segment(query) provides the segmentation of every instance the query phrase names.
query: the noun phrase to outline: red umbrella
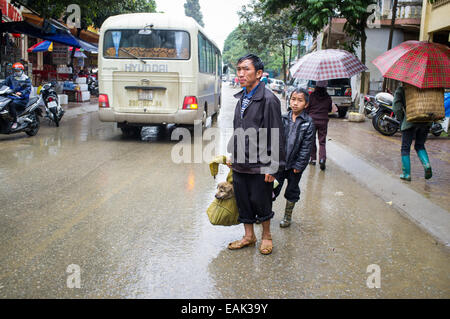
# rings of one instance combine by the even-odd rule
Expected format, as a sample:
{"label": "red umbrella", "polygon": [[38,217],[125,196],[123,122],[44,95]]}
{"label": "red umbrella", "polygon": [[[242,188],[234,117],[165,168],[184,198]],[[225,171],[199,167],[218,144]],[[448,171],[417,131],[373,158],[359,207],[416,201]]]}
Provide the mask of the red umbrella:
{"label": "red umbrella", "polygon": [[444,45],[422,41],[411,40],[404,42],[379,56],[372,62],[380,71],[384,77],[401,81],[415,86],[419,88],[443,88],[450,87],[450,49]]}

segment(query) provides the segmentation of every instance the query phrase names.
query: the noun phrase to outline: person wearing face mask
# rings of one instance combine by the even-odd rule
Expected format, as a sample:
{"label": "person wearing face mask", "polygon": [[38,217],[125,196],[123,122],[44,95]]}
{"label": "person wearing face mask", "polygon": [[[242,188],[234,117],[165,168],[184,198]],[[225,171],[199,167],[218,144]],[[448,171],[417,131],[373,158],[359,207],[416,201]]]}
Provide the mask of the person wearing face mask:
{"label": "person wearing face mask", "polygon": [[28,102],[31,91],[31,81],[28,76],[24,74],[24,66],[20,63],[14,63],[12,67],[13,71],[13,75],[8,76],[1,84],[0,86],[5,85],[9,87],[14,91],[14,95],[11,95],[12,100],[9,105],[9,109],[10,113],[13,118],[13,123],[10,129],[15,129],[18,127],[17,118],[17,109],[25,109]]}

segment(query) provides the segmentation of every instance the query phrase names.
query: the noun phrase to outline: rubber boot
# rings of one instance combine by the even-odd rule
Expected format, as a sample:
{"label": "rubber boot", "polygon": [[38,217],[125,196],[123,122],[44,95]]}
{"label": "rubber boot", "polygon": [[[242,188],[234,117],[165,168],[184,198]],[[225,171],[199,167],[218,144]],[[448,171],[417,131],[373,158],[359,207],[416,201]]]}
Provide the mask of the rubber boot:
{"label": "rubber boot", "polygon": [[404,180],[411,181],[410,170],[411,170],[410,161],[410,155],[404,155],[401,157],[402,161],[402,172],[403,172],[400,176],[400,178]]}
{"label": "rubber boot", "polygon": [[425,149],[422,149],[417,151],[418,156],[424,168],[425,174],[425,179],[430,179],[432,176],[432,170],[428,156],[428,155]]}
{"label": "rubber boot", "polygon": [[285,228],[290,226],[291,222],[293,209],[295,205],[295,202],[286,201],[285,214],[283,219],[280,223],[280,227]]}

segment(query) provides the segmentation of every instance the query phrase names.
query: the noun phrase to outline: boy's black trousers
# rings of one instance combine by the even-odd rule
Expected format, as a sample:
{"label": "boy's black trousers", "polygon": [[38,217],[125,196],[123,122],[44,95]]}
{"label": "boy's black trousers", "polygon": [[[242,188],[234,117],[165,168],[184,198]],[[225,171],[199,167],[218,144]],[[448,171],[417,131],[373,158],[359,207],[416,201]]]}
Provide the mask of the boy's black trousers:
{"label": "boy's black trousers", "polygon": [[238,221],[245,224],[251,224],[255,223],[257,219],[262,222],[273,218],[274,214],[272,211],[272,200],[273,182],[269,183],[264,181],[266,176],[263,174],[251,174],[239,173],[233,170],[233,184],[234,192],[239,213]]}
{"label": "boy's black trousers", "polygon": [[287,180],[287,187],[285,191],[284,196],[289,202],[297,202],[300,198],[300,188],[299,184],[302,174],[303,173],[294,173],[293,169],[288,169],[290,170],[285,170],[274,175],[279,184],[274,190],[274,193],[277,198],[280,193],[282,188],[285,180]]}

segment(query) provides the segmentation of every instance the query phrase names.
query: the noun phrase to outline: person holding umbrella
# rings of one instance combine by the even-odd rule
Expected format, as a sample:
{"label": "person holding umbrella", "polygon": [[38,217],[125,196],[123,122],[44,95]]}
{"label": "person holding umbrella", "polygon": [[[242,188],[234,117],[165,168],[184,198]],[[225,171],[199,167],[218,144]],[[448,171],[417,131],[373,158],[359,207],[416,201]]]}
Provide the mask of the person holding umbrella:
{"label": "person holding umbrella", "polygon": [[[372,62],[381,72],[384,77],[397,80],[419,89],[440,89],[450,87],[450,49],[444,45],[422,41],[409,40],[404,42],[379,56]],[[407,120],[407,113],[413,110],[412,105],[407,105],[405,95],[405,88],[402,84],[396,91],[394,95],[393,110],[396,116],[401,122],[402,141],[401,152],[402,170],[401,179],[411,181],[410,170],[410,149],[413,139],[415,139],[415,149],[421,161],[425,171],[425,179],[432,178],[432,171],[428,155],[425,148],[425,144],[427,137],[433,118],[439,118],[439,113],[443,113],[439,105],[434,103],[427,103],[426,106],[431,108],[423,112],[425,117],[415,121],[413,116],[408,116],[411,120]],[[434,109],[435,104],[438,109]],[[425,120],[429,117],[429,121]]]}
{"label": "person holding umbrella", "polygon": [[326,89],[328,82],[327,80],[323,81],[317,81],[314,92],[311,93],[309,105],[306,109],[307,114],[313,119],[315,129],[314,132],[314,139],[312,145],[310,165],[316,165],[317,148],[316,143],[316,133],[319,141],[319,163],[321,170],[325,170],[326,154],[326,140],[328,124],[329,119],[328,114],[332,109],[332,100]]}
{"label": "person holding umbrella", "polygon": [[410,170],[411,172],[410,159],[410,151],[413,139],[416,141],[414,147],[425,171],[425,179],[430,179],[432,176],[432,171],[427,152],[425,148],[425,144],[432,122],[418,123],[412,123],[407,121],[405,112],[407,106],[406,104],[404,86],[399,86],[395,92],[393,103],[393,111],[396,117],[401,123],[402,142],[401,147],[401,151],[402,173],[399,178],[407,181],[411,181]]}
{"label": "person holding umbrella", "polygon": [[[316,85],[316,90],[311,95],[309,105],[307,109],[308,114],[312,117],[319,137],[319,161],[321,170],[325,170],[326,154],[325,143],[326,139],[328,122],[328,112],[332,110],[332,100],[326,90],[328,80],[345,78],[349,78],[368,69],[367,67],[360,62],[356,56],[344,50],[334,49],[326,49],[317,51],[307,54],[301,58],[290,68],[290,72],[294,78],[318,81]],[[313,145],[310,164],[315,165],[317,149],[314,141]]]}

